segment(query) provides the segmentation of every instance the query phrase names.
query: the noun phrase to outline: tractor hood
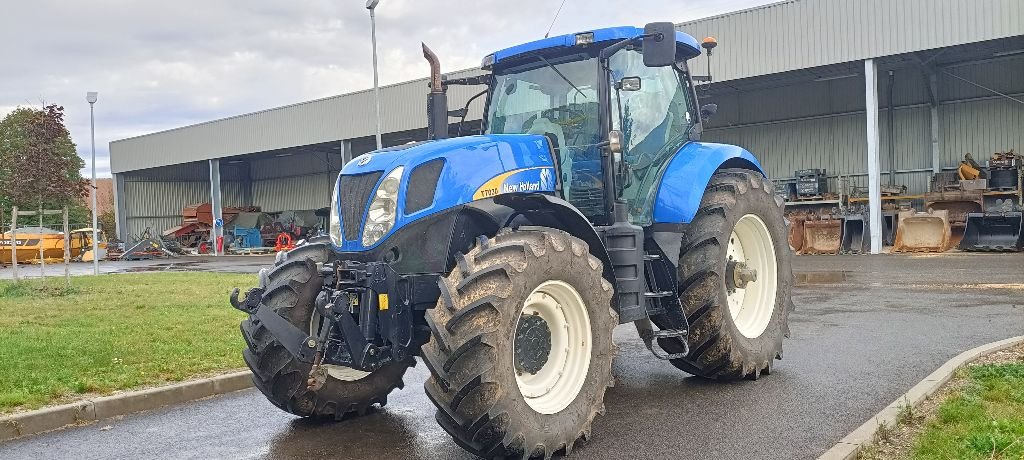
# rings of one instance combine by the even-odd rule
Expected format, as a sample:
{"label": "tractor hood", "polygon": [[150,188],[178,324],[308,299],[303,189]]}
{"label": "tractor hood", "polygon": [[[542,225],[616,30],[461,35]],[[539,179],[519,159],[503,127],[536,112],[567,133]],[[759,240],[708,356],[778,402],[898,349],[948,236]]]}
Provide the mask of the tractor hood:
{"label": "tractor hood", "polygon": [[[374,151],[357,157],[345,165],[342,171],[343,175],[361,174],[374,171],[388,171],[398,166],[405,166],[408,172],[417,165],[442,157],[449,163],[456,161],[460,162],[460,169],[466,168],[470,165],[490,171],[504,171],[508,168],[539,166],[553,166],[546,139],[540,135],[514,134],[496,134],[494,135],[481,135],[416,142]],[[458,171],[463,173],[481,171]]]}
{"label": "tractor hood", "polygon": [[351,251],[366,250],[360,240],[365,214],[376,189],[386,176],[399,167],[403,168],[398,192],[395,224],[388,233],[392,233],[407,224],[435,213],[472,201],[507,193],[539,193],[555,191],[555,169],[547,139],[540,135],[518,134],[496,134],[461,137],[413,143],[371,152],[355,158],[344,166],[338,181],[339,205],[335,211],[341,216],[344,237],[339,249]]}

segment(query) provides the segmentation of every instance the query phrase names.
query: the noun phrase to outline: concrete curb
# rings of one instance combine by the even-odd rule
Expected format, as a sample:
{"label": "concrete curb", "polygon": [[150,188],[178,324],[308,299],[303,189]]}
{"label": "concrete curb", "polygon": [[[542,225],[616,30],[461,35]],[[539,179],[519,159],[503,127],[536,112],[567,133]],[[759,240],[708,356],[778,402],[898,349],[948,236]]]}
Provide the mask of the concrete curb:
{"label": "concrete curb", "polygon": [[153,388],[100,397],[8,416],[0,417],[0,442],[62,428],[66,426],[86,422],[90,422],[181,403],[249,388],[252,384],[250,371],[246,370],[209,378],[194,380]]}
{"label": "concrete curb", "polygon": [[849,434],[818,458],[818,460],[849,460],[856,459],[864,445],[872,443],[878,427],[883,424],[891,426],[896,423],[901,408],[907,405],[917,406],[949,381],[958,368],[985,355],[1024,343],[1024,336],[1019,336],[980,346],[962,353],[947,362],[855,430]]}

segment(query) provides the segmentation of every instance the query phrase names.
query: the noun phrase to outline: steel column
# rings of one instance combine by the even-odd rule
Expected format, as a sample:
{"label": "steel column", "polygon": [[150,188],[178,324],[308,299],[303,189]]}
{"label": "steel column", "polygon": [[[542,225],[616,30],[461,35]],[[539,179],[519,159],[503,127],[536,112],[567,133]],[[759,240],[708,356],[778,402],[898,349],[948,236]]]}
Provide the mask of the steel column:
{"label": "steel column", "polygon": [[865,64],[865,85],[866,89],[865,96],[866,112],[867,158],[869,182],[869,215],[871,246],[871,254],[880,254],[882,243],[882,225],[880,186],[879,131],[878,74],[877,63],[872,59],[866,59]]}
{"label": "steel column", "polygon": [[939,117],[938,109],[939,107],[939,100],[937,76],[935,73],[930,73],[928,77],[928,82],[932,98],[932,102],[930,106],[931,152],[932,156],[932,168],[933,174],[937,174],[942,170],[941,161],[941,153]]}
{"label": "steel column", "polygon": [[216,257],[222,254],[218,247],[218,242],[223,240],[223,219],[221,203],[221,186],[219,164],[219,159],[209,160],[210,174],[210,178],[211,202],[214,225],[211,233],[213,250]]}
{"label": "steel column", "polygon": [[124,193],[125,187],[124,173],[116,173],[112,174],[115,221],[115,237],[122,242],[128,242],[128,230],[126,222],[127,215],[126,210],[126,205]]}

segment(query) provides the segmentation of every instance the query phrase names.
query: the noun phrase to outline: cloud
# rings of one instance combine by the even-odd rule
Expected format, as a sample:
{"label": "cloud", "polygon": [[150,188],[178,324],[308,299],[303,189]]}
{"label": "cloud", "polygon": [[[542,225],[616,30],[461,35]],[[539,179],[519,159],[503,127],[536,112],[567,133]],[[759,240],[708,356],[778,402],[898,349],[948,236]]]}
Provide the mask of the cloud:
{"label": "cloud", "polygon": [[[87,2],[38,1],[6,3],[0,20],[0,56],[5,56],[0,71],[0,117],[17,105],[63,104],[68,124],[81,156],[89,158],[89,107],[85,100],[86,91],[100,91],[96,112],[96,146],[100,176],[109,176],[108,145],[110,141],[292,103],[372,87],[369,19],[362,0],[261,0],[152,2],[139,0],[95,0]],[[514,2],[489,0],[381,0],[376,13],[381,84],[390,84],[424,76],[427,70],[419,51],[419,41],[427,42],[441,57],[445,72],[479,65],[481,57],[495,50],[541,37],[550,24],[559,0],[519,0]],[[618,24],[641,24],[657,20],[683,21],[762,4],[768,0],[696,0],[684,3],[655,0],[604,1],[567,0],[552,30],[552,35]]]}

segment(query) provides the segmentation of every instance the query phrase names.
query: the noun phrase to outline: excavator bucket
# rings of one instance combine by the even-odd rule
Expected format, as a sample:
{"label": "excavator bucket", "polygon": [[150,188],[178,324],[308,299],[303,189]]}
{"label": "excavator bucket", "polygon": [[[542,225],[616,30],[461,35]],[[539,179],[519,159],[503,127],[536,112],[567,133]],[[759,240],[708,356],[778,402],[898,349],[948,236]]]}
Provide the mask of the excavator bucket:
{"label": "excavator bucket", "polygon": [[898,213],[894,212],[883,213],[882,226],[882,244],[885,246],[893,246],[895,242],[895,237],[898,221]]}
{"label": "excavator bucket", "polygon": [[968,213],[967,225],[964,236],[957,249],[967,251],[1001,251],[1012,252],[1021,251],[1024,246],[1024,237],[1022,237],[1022,212],[1010,212],[1006,213]]}
{"label": "excavator bucket", "polygon": [[804,224],[806,220],[806,216],[804,215],[795,214],[787,217],[789,224],[789,232],[788,239],[791,250],[798,253],[802,249],[804,237]]}
{"label": "excavator bucket", "polygon": [[934,210],[926,212],[904,211],[899,213],[897,232],[892,252],[945,252],[949,247],[951,232],[947,210]]}
{"label": "excavator bucket", "polygon": [[829,219],[813,220],[808,220],[804,222],[804,233],[803,244],[799,254],[828,254],[833,255],[838,254],[841,248],[842,238],[842,220],[830,218]]}
{"label": "excavator bucket", "polygon": [[926,209],[933,210],[945,210],[948,214],[948,219],[951,231],[950,247],[957,247],[964,235],[967,222],[967,218],[970,213],[981,213],[983,208],[983,193],[979,190],[932,192],[926,194],[925,201]]}
{"label": "excavator bucket", "polygon": [[843,221],[842,236],[842,243],[840,251],[843,254],[862,254],[870,251],[870,238],[869,234],[870,230],[866,220],[863,215],[847,215]]}

